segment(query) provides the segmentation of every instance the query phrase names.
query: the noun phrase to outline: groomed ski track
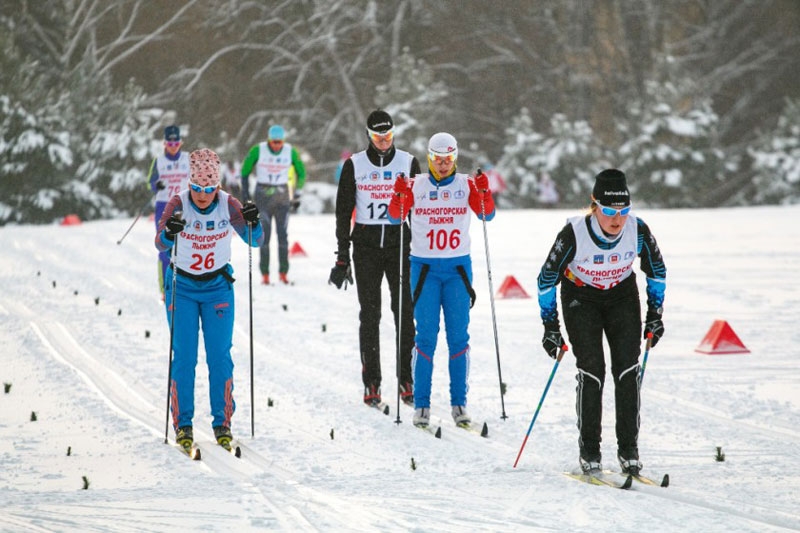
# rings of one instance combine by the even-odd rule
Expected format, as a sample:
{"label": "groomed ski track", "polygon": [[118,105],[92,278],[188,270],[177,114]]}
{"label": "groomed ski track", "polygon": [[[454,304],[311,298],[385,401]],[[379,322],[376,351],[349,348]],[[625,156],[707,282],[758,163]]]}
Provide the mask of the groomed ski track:
{"label": "groomed ski track", "polygon": [[[352,375],[352,355],[335,349],[337,342],[355,335],[355,323],[344,333],[328,327],[330,345],[339,366],[301,355],[320,350],[313,339],[298,338],[288,357],[268,355],[287,348],[269,344],[269,315],[283,312],[279,305],[287,301],[290,311],[305,306],[302,281],[294,287],[254,287],[263,322],[256,330],[256,437],[249,437],[249,385],[247,381],[247,344],[246,270],[237,265],[237,316],[235,336],[237,393],[236,436],[244,450],[241,460],[214,445],[210,427],[196,423],[196,438],[203,451],[203,461],[193,463],[164,444],[164,428],[167,345],[164,332],[153,327],[147,357],[159,360],[157,375],[138,372],[136,360],[129,365],[126,360],[145,340],[131,342],[126,331],[143,332],[148,323],[135,308],[158,298],[143,276],[155,265],[150,224],[143,224],[118,251],[125,258],[95,271],[86,268],[94,254],[57,243],[43,249],[19,237],[5,248],[27,277],[36,278],[34,294],[25,294],[10,286],[0,300],[0,319],[31,345],[30,352],[49,356],[51,363],[73,371],[88,392],[75,392],[100,399],[117,418],[129,420],[141,435],[123,434],[121,448],[163,454],[166,467],[174,466],[205,480],[222,479],[225,490],[239,493],[247,509],[262,510],[250,523],[268,529],[311,531],[328,530],[407,530],[419,515],[436,517],[436,530],[558,530],[560,517],[539,514],[530,504],[543,492],[552,492],[554,500],[566,496],[569,524],[589,526],[592,515],[582,516],[577,501],[587,498],[623,523],[641,516],[635,508],[651,508],[661,522],[679,529],[691,515],[709,523],[717,516],[737,516],[746,531],[793,531],[800,527],[800,513],[783,501],[768,503],[762,498],[720,498],[706,486],[720,482],[711,469],[728,474],[731,485],[738,483],[732,471],[762,460],[764,483],[779,483],[795,478],[758,453],[771,441],[773,451],[800,441],[800,432],[781,420],[757,420],[736,414],[744,399],[724,395],[711,407],[699,393],[685,393],[687,373],[659,373],[658,352],[652,352],[642,396],[647,416],[645,469],[650,474],[668,470],[672,478],[669,489],[634,484],[632,491],[604,491],[602,486],[572,488],[559,472],[575,466],[574,411],[563,406],[574,403],[574,369],[561,368],[517,470],[511,467],[547,373],[539,371],[515,378],[506,402],[510,420],[500,421],[495,373],[472,381],[473,417],[490,422],[488,440],[455,427],[447,406],[437,402],[432,411],[444,429],[441,442],[418,432],[411,425],[412,410],[401,405],[402,424],[396,425],[393,368],[385,362],[384,395],[392,410],[387,417],[359,405],[359,380]],[[432,461],[444,470],[440,455],[424,449],[446,446],[450,457],[475,463],[474,472],[466,468],[463,486],[441,487],[442,497],[433,498],[429,489],[415,495],[412,475],[431,483]],[[24,513],[21,495],[14,494],[0,514],[1,522],[33,531],[56,531],[71,523],[38,508],[36,516]],[[479,484],[492,485],[502,492],[489,514],[460,516],[454,505],[460,491],[470,499],[480,492]],[[110,243],[129,225],[129,220],[85,224],[85,230],[97,241]],[[116,315],[119,308],[123,312],[116,320],[134,322],[103,332],[107,339],[99,342],[89,332],[94,315]],[[684,445],[661,444],[655,436],[671,434],[660,420],[682,429]],[[401,492],[381,493],[382,476],[409,476]],[[207,412],[204,365],[198,365],[197,414]],[[402,443],[381,458],[369,441],[387,436]],[[724,374],[737,375],[736,367],[699,375],[698,389]],[[294,372],[307,382],[298,396],[293,384],[277,378]],[[728,461],[708,468],[716,443],[728,453]],[[733,444],[707,437],[733,432],[746,437]],[[657,509],[663,501],[673,502],[674,522]],[[54,301],[71,298],[73,313],[64,314]],[[131,275],[123,265],[139,261],[148,265]],[[525,354],[526,361],[539,357],[546,372],[549,361],[539,352]],[[342,485],[353,483],[353,498],[333,481],[339,473]],[[371,475],[351,476],[347,470],[355,463]],[[767,380],[772,374],[767,368],[750,377]],[[339,383],[350,380],[350,387],[325,387],[332,379]],[[118,531],[133,530],[134,523],[120,522]],[[504,364],[504,375],[515,376],[513,364]],[[514,360],[513,349],[504,349],[505,362]],[[414,456],[419,470],[413,473],[407,463]],[[606,454],[605,464],[616,469],[612,456]],[[301,447],[286,462],[288,448]],[[85,530],[96,531],[89,516]],[[513,319],[506,321],[511,332],[517,327]],[[705,446],[707,456],[697,453],[697,446]],[[116,319],[98,319],[99,327]],[[436,381],[435,387],[446,389],[446,382]],[[162,313],[157,326],[166,330]],[[114,345],[127,344],[115,355]],[[523,320],[535,321],[531,310]],[[757,403],[753,410],[773,407]],[[267,397],[277,404],[268,409]]]}

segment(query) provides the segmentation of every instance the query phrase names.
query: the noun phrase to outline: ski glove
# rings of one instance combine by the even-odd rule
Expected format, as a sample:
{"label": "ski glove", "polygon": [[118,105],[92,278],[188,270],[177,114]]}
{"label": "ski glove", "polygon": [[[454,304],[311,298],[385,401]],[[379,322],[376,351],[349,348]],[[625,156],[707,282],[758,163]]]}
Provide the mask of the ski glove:
{"label": "ski glove", "polygon": [[560,332],[560,325],[557,319],[556,321],[544,323],[544,334],[542,340],[542,345],[548,356],[554,359],[557,357],[560,350],[565,344],[565,342]]}
{"label": "ski glove", "polygon": [[160,191],[160,190],[164,190],[166,187],[166,185],[160,180],[156,182],[156,189]]}
{"label": "ski glove", "polygon": [[290,203],[290,212],[293,213],[297,213],[298,210],[301,202],[301,195],[300,191],[295,191],[293,197],[293,198]]}
{"label": "ski glove", "polygon": [[489,191],[489,183],[488,176],[482,172],[475,176],[474,182],[476,187],[478,191],[483,192]]}
{"label": "ski glove", "polygon": [[175,213],[166,221],[165,226],[165,235],[168,240],[174,240],[174,237],[180,233],[184,229],[186,225],[186,221],[180,217],[180,213]]}
{"label": "ski glove", "polygon": [[400,174],[397,178],[394,185],[394,191],[395,195],[411,195],[411,190],[407,181],[404,175]]}
{"label": "ski glove", "polygon": [[338,260],[331,271],[328,283],[334,285],[339,289],[341,289],[343,284],[346,291],[348,283],[353,284],[352,270],[348,261]]}
{"label": "ski glove", "polygon": [[242,216],[247,224],[252,228],[258,225],[259,221],[259,211],[257,207],[253,202],[247,201],[241,210]]}
{"label": "ski glove", "polygon": [[658,342],[663,335],[665,330],[662,318],[663,309],[650,306],[648,306],[648,310],[646,314],[644,332],[643,336],[646,339],[649,333],[652,333],[651,347],[655,347]]}

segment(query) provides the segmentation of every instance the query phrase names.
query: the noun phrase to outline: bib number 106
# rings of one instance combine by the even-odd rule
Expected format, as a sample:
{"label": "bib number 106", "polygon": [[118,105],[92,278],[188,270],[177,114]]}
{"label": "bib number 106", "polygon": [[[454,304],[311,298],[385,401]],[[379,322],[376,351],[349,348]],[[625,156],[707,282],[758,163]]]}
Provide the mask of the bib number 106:
{"label": "bib number 106", "polygon": [[437,249],[441,250],[450,249],[457,249],[460,245],[461,240],[460,235],[460,230],[456,229],[449,232],[443,229],[438,230],[430,230],[426,235],[429,242],[429,250]]}

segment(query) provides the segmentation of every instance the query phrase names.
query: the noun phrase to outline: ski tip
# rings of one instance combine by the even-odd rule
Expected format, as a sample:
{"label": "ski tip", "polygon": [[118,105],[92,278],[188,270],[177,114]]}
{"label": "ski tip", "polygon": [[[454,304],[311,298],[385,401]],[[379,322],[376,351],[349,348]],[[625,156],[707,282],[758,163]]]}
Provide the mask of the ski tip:
{"label": "ski tip", "polygon": [[665,488],[669,486],[670,480],[669,474],[665,474],[662,479],[660,486]]}
{"label": "ski tip", "polygon": [[191,453],[190,456],[193,460],[198,461],[202,460],[201,459],[201,451],[199,448],[195,448]]}
{"label": "ski tip", "polygon": [[628,475],[623,483],[620,488],[626,490],[631,488],[633,480],[633,476],[629,475]]}
{"label": "ski tip", "polygon": [[488,424],[485,422],[484,421],[480,434],[481,437],[488,438]]}
{"label": "ski tip", "polygon": [[390,411],[389,404],[385,405],[383,409],[383,413],[386,415],[389,415]]}
{"label": "ski tip", "polygon": [[241,458],[241,448],[238,446],[236,446],[233,452],[236,458]]}
{"label": "ski tip", "polygon": [[436,439],[441,439],[441,427],[438,427],[434,435]]}

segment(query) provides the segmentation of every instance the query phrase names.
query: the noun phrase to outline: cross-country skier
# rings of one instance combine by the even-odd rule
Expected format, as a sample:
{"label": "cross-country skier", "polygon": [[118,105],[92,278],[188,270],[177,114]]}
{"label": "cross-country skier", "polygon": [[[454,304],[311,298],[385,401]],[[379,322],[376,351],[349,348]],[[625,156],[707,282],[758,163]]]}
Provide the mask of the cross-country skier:
{"label": "cross-country skier", "polygon": [[[227,448],[231,440],[231,419],[235,409],[233,394],[233,365],[231,354],[234,314],[233,268],[229,263],[231,256],[231,240],[235,231],[246,243],[250,232],[252,246],[257,248],[264,240],[257,207],[250,202],[244,206],[236,199],[220,189],[220,160],[216,153],[206,148],[191,152],[189,186],[169,201],[159,222],[159,232],[154,242],[160,252],[170,252],[176,245],[175,258],[177,273],[175,287],[175,308],[170,309],[173,288],[171,282],[166,284],[167,319],[174,319],[173,358],[170,389],[172,418],[177,442],[186,448],[193,442],[194,389],[199,337],[198,322],[202,328],[209,376],[209,391],[213,431],[218,442]],[[167,279],[172,280],[172,266],[167,269]]]}
{"label": "cross-country skier", "polygon": [[[380,353],[381,287],[384,276],[388,283],[395,326],[395,347],[400,336],[399,373],[401,399],[407,404],[413,403],[413,378],[411,368],[411,353],[414,335],[414,328],[408,281],[409,267],[408,254],[410,234],[406,225],[401,248],[399,225],[391,225],[387,215],[394,179],[400,174],[411,175],[419,172],[419,163],[412,155],[394,147],[394,124],[391,116],[385,110],[375,110],[367,117],[366,132],[369,142],[367,149],[351,156],[344,162],[338,186],[336,205],[336,235],[338,246],[336,262],[330,273],[329,282],[339,288],[353,282],[350,261],[350,245],[352,241],[356,284],[360,310],[359,336],[362,379],[365,390],[363,400],[367,405],[374,406],[381,404],[381,385],[382,379]],[[403,256],[403,275],[402,296],[400,292],[400,266],[401,252]],[[355,223],[351,230],[351,220],[355,208]],[[401,296],[403,304],[401,317],[399,311]]]}
{"label": "cross-country skier", "polygon": [[[286,133],[282,125],[274,125],[269,128],[267,141],[254,145],[249,151],[242,164],[241,170],[242,188],[242,197],[247,201],[250,195],[249,178],[254,172],[256,183],[252,198],[262,214],[262,223],[265,234],[264,244],[260,248],[260,268],[263,284],[270,285],[270,240],[273,218],[277,236],[279,279],[281,283],[289,284],[288,274],[289,264],[288,225],[290,209],[299,202],[299,198],[306,179],[306,171],[298,150],[290,144],[285,142]],[[290,173],[293,169],[295,173],[295,182],[290,185]]]}
{"label": "cross-country skier", "polygon": [[416,324],[415,346],[413,354],[415,425],[425,427],[430,422],[430,401],[434,354],[440,327],[440,312],[444,314],[445,329],[448,348],[448,366],[450,378],[450,400],[454,421],[459,425],[468,425],[471,420],[466,410],[470,353],[468,326],[470,312],[475,296],[472,286],[471,245],[469,233],[471,211],[488,221],[494,218],[495,208],[487,176],[482,173],[473,178],[456,171],[457,141],[450,133],[437,133],[430,138],[428,148],[428,173],[418,174],[411,181],[399,176],[395,181],[394,194],[389,207],[389,216],[393,223],[400,223],[408,212],[412,235],[410,259],[412,299]]}
{"label": "cross-country skier", "polygon": [[[623,473],[638,474],[642,467],[638,452],[640,371],[639,360],[641,339],[652,333],[652,346],[656,344],[664,333],[662,318],[666,270],[658,245],[648,226],[631,212],[631,202],[625,174],[618,169],[606,169],[595,177],[590,215],[571,217],[558,235],[538,276],[538,299],[544,328],[543,347],[549,356],[555,358],[565,341],[561,336],[555,285],[561,283],[561,301],[565,325],[578,370],[576,403],[579,434],[579,460],[583,472],[601,470],[601,424],[602,398],[606,368],[603,347],[604,333],[610,348],[611,370],[614,382],[616,419],[617,455]],[[647,310],[643,335],[639,295],[633,265],[637,257],[646,276]]]}
{"label": "cross-country skier", "polygon": [[[165,127],[164,134],[164,153],[153,159],[149,167],[148,180],[151,191],[155,194],[155,226],[158,233],[158,225],[167,202],[185,187],[189,176],[189,161],[188,154],[181,151],[182,143],[180,129],[176,124]],[[170,261],[168,251],[158,253],[159,263],[159,287],[163,299],[165,290],[164,279],[167,267]]]}

